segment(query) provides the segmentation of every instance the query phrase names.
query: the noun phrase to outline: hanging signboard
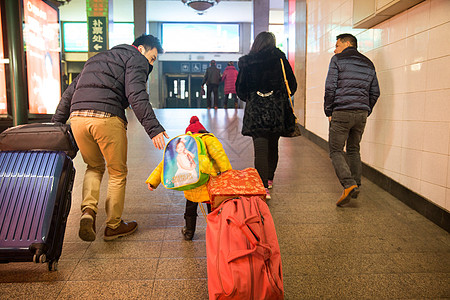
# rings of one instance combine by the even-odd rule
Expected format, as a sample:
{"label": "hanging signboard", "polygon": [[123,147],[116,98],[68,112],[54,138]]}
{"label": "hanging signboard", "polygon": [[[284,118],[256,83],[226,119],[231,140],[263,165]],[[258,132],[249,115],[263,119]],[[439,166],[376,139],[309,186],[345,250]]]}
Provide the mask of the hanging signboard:
{"label": "hanging signboard", "polygon": [[29,106],[29,112],[33,114],[53,114],[60,100],[61,94],[61,84],[60,49],[59,37],[60,29],[57,9],[53,7],[41,0],[24,0],[24,35],[26,55],[27,75]]}
{"label": "hanging signboard", "polygon": [[97,53],[108,49],[108,27],[109,23],[108,16],[108,0],[86,0],[86,7],[88,23],[88,56],[91,57]]}
{"label": "hanging signboard", "polygon": [[92,17],[88,17],[88,38],[89,52],[99,52],[103,51],[107,49],[107,31],[108,21],[106,17],[99,17],[101,16],[94,17],[90,16]]}

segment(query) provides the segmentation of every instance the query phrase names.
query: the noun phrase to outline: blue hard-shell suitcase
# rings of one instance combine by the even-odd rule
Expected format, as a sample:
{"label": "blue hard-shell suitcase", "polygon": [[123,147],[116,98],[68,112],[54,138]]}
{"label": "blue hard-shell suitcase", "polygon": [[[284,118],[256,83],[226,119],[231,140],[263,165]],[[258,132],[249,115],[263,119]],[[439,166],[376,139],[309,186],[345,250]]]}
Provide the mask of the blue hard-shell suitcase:
{"label": "blue hard-shell suitcase", "polygon": [[32,261],[38,263],[47,262],[49,270],[56,270],[62,249],[67,218],[71,207],[71,195],[75,173],[72,160],[63,152],[51,151],[5,151],[0,153],[0,262],[4,263],[9,262]]}

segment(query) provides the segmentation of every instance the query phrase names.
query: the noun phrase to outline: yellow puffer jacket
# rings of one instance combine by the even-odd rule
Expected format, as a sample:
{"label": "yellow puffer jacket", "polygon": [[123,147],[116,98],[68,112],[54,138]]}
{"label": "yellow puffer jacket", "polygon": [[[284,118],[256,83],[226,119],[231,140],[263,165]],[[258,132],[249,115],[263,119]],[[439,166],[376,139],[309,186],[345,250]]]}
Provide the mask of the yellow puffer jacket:
{"label": "yellow puffer jacket", "polygon": [[[221,173],[232,169],[230,162],[219,140],[211,133],[204,133],[200,134],[193,134],[193,135],[201,138],[205,144],[208,155],[199,157],[200,171],[204,173],[209,174],[212,176],[217,176],[218,171]],[[194,189],[184,191],[185,198],[194,202],[202,202],[209,201],[209,196],[207,190],[207,183]],[[146,183],[150,183],[153,188],[157,188],[161,182],[162,176],[163,162],[162,160],[152,172],[146,181]]]}

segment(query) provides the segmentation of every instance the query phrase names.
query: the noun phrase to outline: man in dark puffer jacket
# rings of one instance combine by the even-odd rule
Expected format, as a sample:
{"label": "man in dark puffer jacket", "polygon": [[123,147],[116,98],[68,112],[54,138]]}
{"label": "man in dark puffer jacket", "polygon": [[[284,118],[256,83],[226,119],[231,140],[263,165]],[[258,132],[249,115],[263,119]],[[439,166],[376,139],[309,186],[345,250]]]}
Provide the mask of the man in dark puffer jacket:
{"label": "man in dark puffer jacket", "polygon": [[210,65],[207,69],[203,79],[201,87],[203,88],[206,83],[207,87],[207,108],[209,109],[211,106],[211,93],[213,93],[214,99],[214,108],[217,109],[218,107],[218,88],[221,81],[221,76],[220,71],[216,66],[216,62],[215,60],[211,60]]}
{"label": "man in dark puffer jacket", "polygon": [[165,144],[164,137],[168,136],[156,117],[149,101],[149,96],[146,90],[146,83],[158,54],[163,51],[158,39],[150,35],[142,35],[131,45],[119,45],[109,50],[97,54],[88,60],[80,74],[73,81],[64,93],[51,121],[64,123],[70,118],[73,133],[87,168],[84,176],[81,208],[82,212],[79,235],[82,240],[93,241],[96,237],[95,221],[99,196],[100,185],[105,169],[105,160],[109,175],[108,189],[105,203],[107,216],[104,240],[111,240],[133,233],[137,228],[137,221],[123,222],[122,215],[124,205],[127,168],[127,137],[126,133],[127,121],[124,110],[131,105],[133,111],[151,139],[156,149],[163,149]]}
{"label": "man in dark puffer jacket", "polygon": [[[340,206],[349,202],[351,198],[357,198],[361,181],[361,172],[360,143],[367,119],[371,112],[380,94],[377,78],[374,65],[368,58],[357,51],[357,40],[352,34],[342,34],[337,36],[335,54],[331,60],[325,86],[324,109],[330,122],[329,133],[329,146],[330,156],[337,176],[345,190],[336,204]],[[348,162],[343,151],[345,143]]]}

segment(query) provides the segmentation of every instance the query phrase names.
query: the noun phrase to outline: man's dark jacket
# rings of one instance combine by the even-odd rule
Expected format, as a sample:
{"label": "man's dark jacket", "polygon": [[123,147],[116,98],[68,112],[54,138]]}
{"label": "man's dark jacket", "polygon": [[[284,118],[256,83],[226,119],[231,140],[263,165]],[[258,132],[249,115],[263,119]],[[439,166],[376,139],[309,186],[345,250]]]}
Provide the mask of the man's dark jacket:
{"label": "man's dark jacket", "polygon": [[221,81],[221,76],[220,71],[215,65],[211,65],[213,66],[208,67],[204,76],[203,80],[202,85],[206,83],[206,85],[219,85]]}
{"label": "man's dark jacket", "polygon": [[331,60],[325,86],[324,108],[326,116],[331,116],[334,110],[366,110],[370,114],[380,94],[379,87],[374,65],[367,57],[360,53],[353,47],[348,47],[341,52],[333,56]]}
{"label": "man's dark jacket", "polygon": [[145,56],[140,53],[133,45],[123,45],[119,45],[107,51],[99,53],[94,56],[87,61],[81,73],[73,81],[64,93],[60,102],[52,119],[53,122],[58,122],[65,123],[69,117],[72,111],[81,110],[95,110],[110,113],[121,118],[126,122],[125,109],[131,106],[137,118],[141,123],[148,135],[152,138],[165,130],[156,118],[153,110],[149,101],[149,96],[146,90],[146,83],[152,68]]}

